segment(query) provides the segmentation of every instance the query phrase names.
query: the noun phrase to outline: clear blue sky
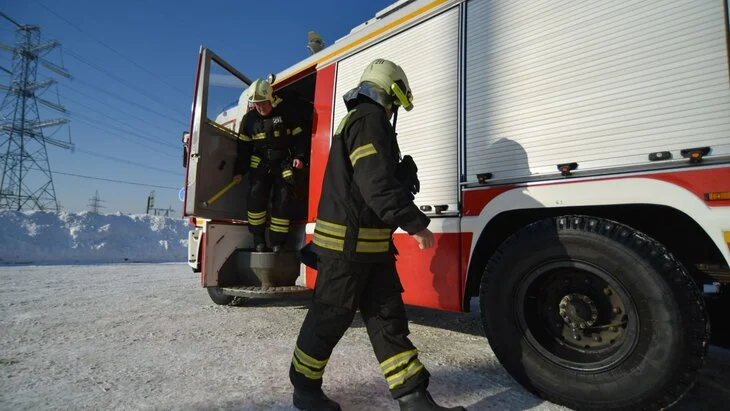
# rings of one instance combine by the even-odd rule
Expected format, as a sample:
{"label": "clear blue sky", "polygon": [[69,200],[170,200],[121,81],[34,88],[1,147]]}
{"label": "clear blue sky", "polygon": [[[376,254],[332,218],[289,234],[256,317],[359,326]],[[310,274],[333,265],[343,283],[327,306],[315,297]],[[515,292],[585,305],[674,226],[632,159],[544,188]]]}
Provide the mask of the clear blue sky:
{"label": "clear blue sky", "polygon": [[[58,40],[63,45],[45,56],[46,60],[63,65],[74,76],[70,81],[39,67],[39,79],[53,77],[59,81],[42,95],[44,99],[61,102],[69,111],[70,126],[45,130],[45,135],[68,141],[69,132],[76,149],[74,153],[54,146],[47,147],[57,197],[63,211],[85,211],[98,189],[103,212],[144,213],[148,194],[154,189],[156,208],[174,208],[176,217],[181,215],[182,204],[177,193],[184,183],[180,136],[188,128],[198,51],[201,45],[210,48],[250,78],[263,77],[270,72],[278,72],[309,56],[306,46],[308,30],[317,31],[329,45],[394,1],[389,0],[239,1],[227,0],[191,1],[155,0],[96,1],[82,0],[0,0],[0,10],[21,24],[33,24],[41,27],[42,40]],[[15,41],[14,25],[0,17],[0,43],[13,45]],[[0,50],[0,67],[11,68],[10,53]],[[41,118],[58,118],[60,113],[41,108]],[[10,76],[0,71],[0,83],[7,84]],[[160,186],[154,187],[106,181],[102,179]],[[89,179],[67,174],[98,178]]]}

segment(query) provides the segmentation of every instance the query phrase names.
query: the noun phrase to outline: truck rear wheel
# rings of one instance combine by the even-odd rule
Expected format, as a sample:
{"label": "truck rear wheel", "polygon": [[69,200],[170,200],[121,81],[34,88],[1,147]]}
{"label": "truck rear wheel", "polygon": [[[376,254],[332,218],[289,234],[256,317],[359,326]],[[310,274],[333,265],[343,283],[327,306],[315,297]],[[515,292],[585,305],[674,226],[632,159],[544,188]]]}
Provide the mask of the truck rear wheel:
{"label": "truck rear wheel", "polygon": [[207,291],[211,299],[215,304],[220,305],[228,305],[233,301],[234,297],[229,295],[223,294],[219,287],[207,287]]}
{"label": "truck rear wheel", "polygon": [[642,233],[613,221],[585,216],[562,216],[536,222],[518,231],[505,241],[490,259],[481,282],[480,297],[481,314],[486,336],[498,360],[515,379],[534,394],[556,403],[583,410],[662,409],[679,400],[692,386],[707,353],[709,338],[709,324],[701,294],[684,268],[662,245]]}

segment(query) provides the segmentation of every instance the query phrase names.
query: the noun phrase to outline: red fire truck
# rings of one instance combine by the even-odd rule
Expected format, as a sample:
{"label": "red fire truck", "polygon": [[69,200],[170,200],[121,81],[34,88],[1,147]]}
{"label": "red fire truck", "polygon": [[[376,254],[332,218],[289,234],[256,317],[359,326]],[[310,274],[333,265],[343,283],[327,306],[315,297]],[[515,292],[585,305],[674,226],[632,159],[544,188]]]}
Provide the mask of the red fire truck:
{"label": "red fire truck", "polygon": [[[632,2],[628,1],[537,2],[461,0],[400,0],[321,51],[271,77],[277,93],[311,104],[311,163],[300,173],[292,234],[283,254],[254,253],[246,224],[245,184],[233,186],[224,195],[216,195],[230,182],[236,155],[236,131],[246,106],[236,102],[251,80],[209,50],[201,47],[190,133],[185,145],[187,170],[184,214],[197,223],[189,238],[189,263],[215,302],[223,305],[237,295],[275,295],[312,289],[316,272],[300,264],[293,253],[311,240],[331,136],[346,111],[341,95],[355,86],[364,67],[375,58],[390,58],[405,69],[414,93],[416,109],[400,116],[396,125],[401,150],[417,161],[421,187],[415,203],[430,216],[437,246],[422,252],[406,232],[396,231],[393,239],[400,253],[397,262],[407,304],[457,312],[469,311],[471,299],[478,299],[486,336],[500,363],[527,389],[551,401],[580,409],[661,409],[674,403],[691,387],[708,351],[711,317],[715,331],[722,331],[730,271],[730,85],[727,2],[718,0]],[[250,273],[252,267],[286,275],[284,283]]]}

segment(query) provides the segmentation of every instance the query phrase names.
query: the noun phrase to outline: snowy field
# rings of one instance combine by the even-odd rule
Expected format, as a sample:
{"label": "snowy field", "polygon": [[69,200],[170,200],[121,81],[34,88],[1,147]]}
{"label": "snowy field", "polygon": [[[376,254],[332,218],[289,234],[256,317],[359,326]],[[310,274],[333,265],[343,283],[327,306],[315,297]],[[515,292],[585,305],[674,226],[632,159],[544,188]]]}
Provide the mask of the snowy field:
{"label": "snowy field", "polygon": [[[210,301],[199,280],[184,263],[149,264],[5,266],[0,269],[0,410],[90,409],[147,410],[292,410],[290,387],[287,374],[294,342],[306,311],[306,300],[250,300],[238,306],[216,306]],[[409,307],[412,338],[422,352],[422,359],[434,376],[430,387],[435,397],[448,405],[463,404],[471,410],[565,410],[537,398],[522,390],[499,365],[482,335],[477,313],[454,314]],[[391,401],[361,321],[357,319],[331,358],[325,378],[325,390],[347,410],[397,410],[396,402]],[[693,391],[674,410],[725,410],[730,396],[730,352],[713,347],[707,366]]]}

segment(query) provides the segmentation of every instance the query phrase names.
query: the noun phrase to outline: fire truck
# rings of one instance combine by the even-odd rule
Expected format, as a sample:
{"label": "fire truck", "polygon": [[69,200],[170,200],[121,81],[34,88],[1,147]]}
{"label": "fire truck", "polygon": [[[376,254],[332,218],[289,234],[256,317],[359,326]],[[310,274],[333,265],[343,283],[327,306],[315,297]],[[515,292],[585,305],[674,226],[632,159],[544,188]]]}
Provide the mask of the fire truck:
{"label": "fire truck", "polygon": [[400,115],[396,126],[401,150],[415,159],[422,188],[414,201],[430,218],[437,245],[421,251],[414,240],[400,229],[393,235],[405,304],[466,313],[477,303],[489,345],[505,369],[528,390],[545,399],[577,409],[661,409],[672,405],[691,388],[707,356],[712,320],[714,333],[725,330],[730,265],[730,85],[727,1],[713,0],[636,2],[632,1],[530,2],[502,0],[401,0],[386,8],[329,46],[271,77],[277,94],[303,101],[312,118],[309,164],[299,173],[289,242],[282,253],[255,253],[246,222],[246,184],[230,184],[240,121],[246,110],[245,101],[237,102],[251,80],[206,47],[200,49],[190,131],[185,141],[186,184],[184,214],[196,224],[189,237],[189,263],[216,304],[226,304],[235,296],[263,296],[312,291],[317,272],[300,263],[295,253],[312,239],[331,136],[347,112],[341,96],[357,85],[363,67],[376,58],[392,59],[406,71],[414,94],[415,110]]}

